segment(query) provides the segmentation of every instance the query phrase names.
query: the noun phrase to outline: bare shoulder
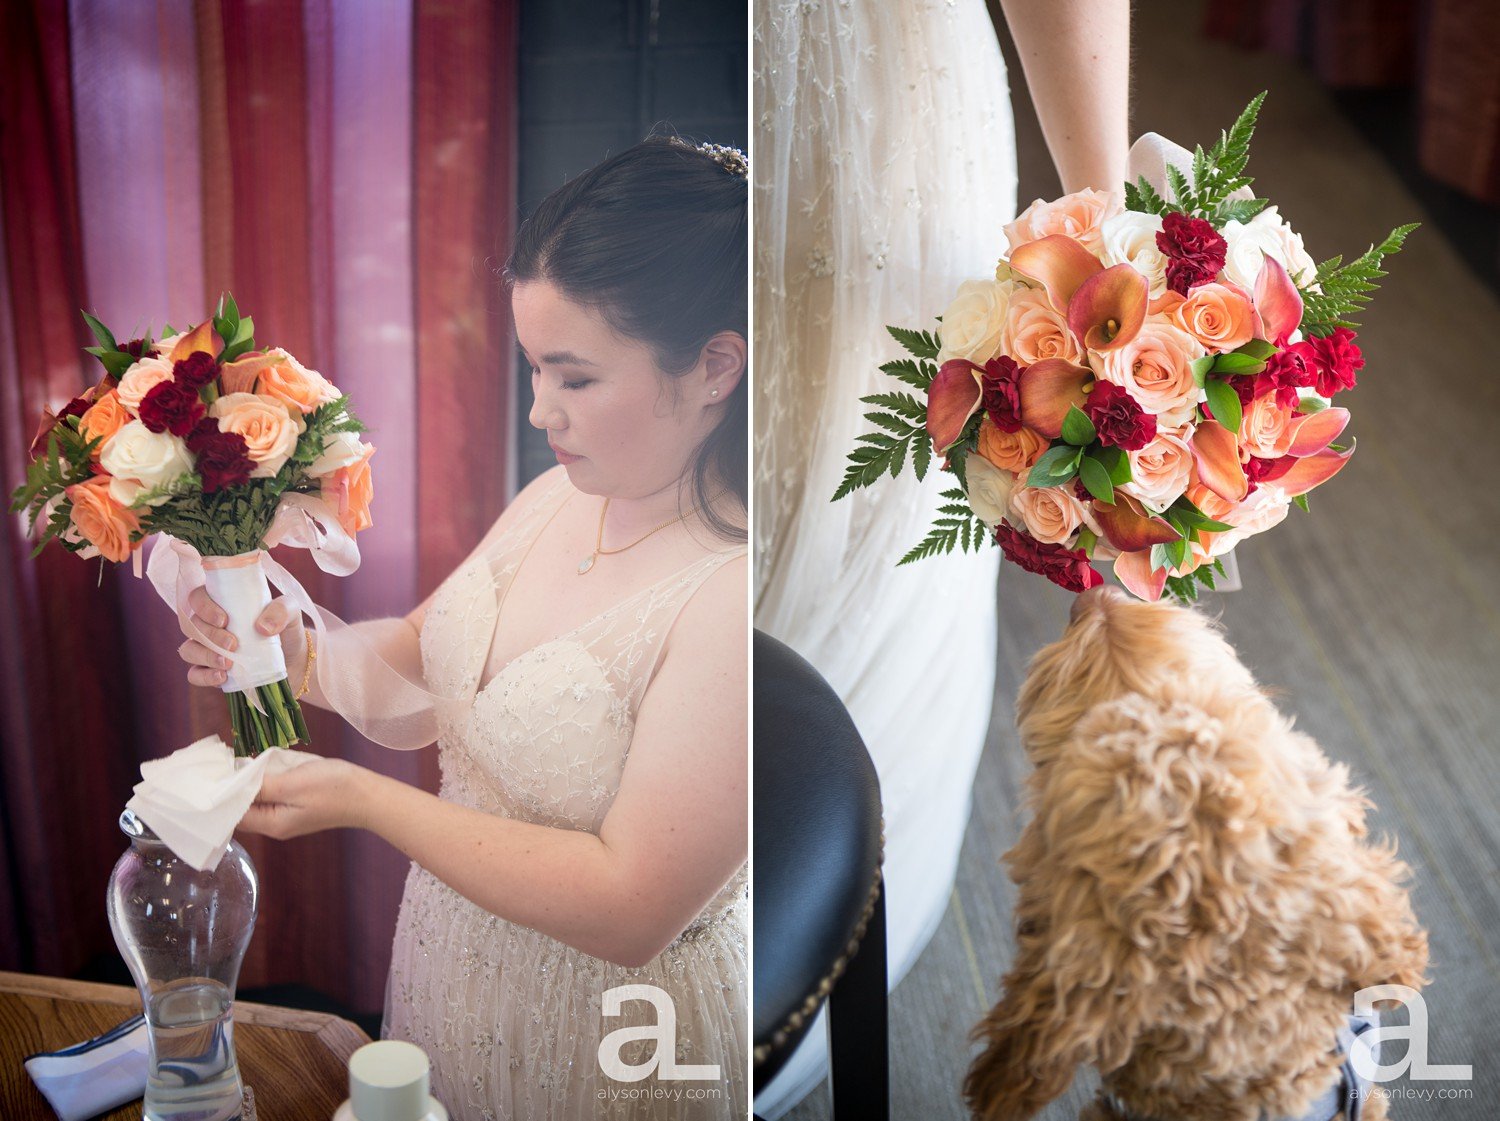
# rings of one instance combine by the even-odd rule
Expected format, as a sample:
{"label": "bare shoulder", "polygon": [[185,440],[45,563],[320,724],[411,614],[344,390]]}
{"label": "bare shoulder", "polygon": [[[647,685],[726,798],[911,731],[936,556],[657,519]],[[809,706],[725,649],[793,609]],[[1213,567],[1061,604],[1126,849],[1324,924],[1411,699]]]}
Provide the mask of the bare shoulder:
{"label": "bare shoulder", "polygon": [[666,653],[676,659],[707,657],[721,664],[744,658],[747,647],[749,623],[749,555],[741,554],[720,565],[693,594],[683,608],[668,638]]}

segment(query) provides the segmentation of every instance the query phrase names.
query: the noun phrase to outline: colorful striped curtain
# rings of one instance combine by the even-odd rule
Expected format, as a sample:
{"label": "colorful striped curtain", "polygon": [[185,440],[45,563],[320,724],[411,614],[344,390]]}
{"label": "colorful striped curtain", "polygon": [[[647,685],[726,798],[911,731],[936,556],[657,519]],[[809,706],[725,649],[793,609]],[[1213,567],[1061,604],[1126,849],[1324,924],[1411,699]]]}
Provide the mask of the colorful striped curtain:
{"label": "colorful striped curtain", "polygon": [[[22,481],[27,444],[43,407],[57,408],[99,377],[78,308],[89,308],[124,337],[200,320],[226,289],[255,320],[258,341],[284,346],[350,393],[376,447],[374,527],[360,537],[364,565],[349,579],[326,578],[297,550],[282,558],[318,600],[350,620],[406,613],[476,544],[513,489],[513,356],[507,297],[497,275],[515,223],[515,0],[378,0],[158,0],[154,5],[90,0],[15,0],[0,7],[0,264],[0,461],[6,495]],[[126,843],[115,824],[142,762],[226,727],[222,698],[186,684],[175,618],[142,580],[53,549],[31,561],[21,519],[7,516],[0,551],[0,967],[67,976],[113,948],[102,903],[109,870]],[[262,876],[262,911],[240,985],[308,983],[358,1011],[379,1009],[406,860],[369,834],[340,832],[279,844],[255,837],[248,846]],[[309,712],[314,747],[436,789],[436,752],[392,753],[363,741],[329,713]]]}

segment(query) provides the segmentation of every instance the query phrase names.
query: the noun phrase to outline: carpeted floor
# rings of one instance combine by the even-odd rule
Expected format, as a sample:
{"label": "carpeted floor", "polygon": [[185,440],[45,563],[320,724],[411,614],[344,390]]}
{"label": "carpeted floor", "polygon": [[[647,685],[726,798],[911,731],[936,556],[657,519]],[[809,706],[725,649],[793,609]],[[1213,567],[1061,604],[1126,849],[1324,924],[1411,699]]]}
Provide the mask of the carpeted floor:
{"label": "carpeted floor", "polygon": [[[1205,598],[1248,664],[1330,756],[1348,762],[1377,805],[1372,825],[1395,835],[1415,872],[1415,907],[1431,934],[1429,1063],[1473,1065],[1472,1082],[1395,1080],[1392,1116],[1460,1121],[1494,1118],[1500,1078],[1487,1062],[1500,1047],[1500,753],[1500,445],[1493,434],[1500,415],[1500,306],[1429,221],[1396,259],[1360,334],[1367,360],[1358,389],[1346,396],[1360,450],[1341,476],[1311,496],[1312,516],[1295,511],[1281,527],[1239,549],[1244,590]],[[1134,128],[1162,133],[1186,145],[1211,142],[1257,91],[1270,89],[1250,162],[1257,193],[1276,199],[1318,260],[1340,252],[1353,257],[1398,223],[1428,219],[1392,170],[1337,112],[1330,97],[1295,63],[1196,39],[1194,8],[1138,5],[1134,55]],[[922,959],[891,998],[893,1118],[962,1118],[959,1088],[973,1048],[966,1033],[999,996],[998,984],[1012,953],[1011,909],[1014,892],[998,861],[1018,834],[1017,794],[1026,775],[1012,725],[1012,701],[1030,655],[1061,632],[1070,597],[1008,567],[998,582],[1002,622],[994,717],[980,770],[958,883],[945,921]],[[1057,191],[1011,55],[1025,201]],[[1041,1115],[1048,1121],[1070,1119],[1093,1093],[1094,1075],[1081,1073],[1070,1092]],[[829,1116],[826,1088],[790,1114],[799,1121]]]}

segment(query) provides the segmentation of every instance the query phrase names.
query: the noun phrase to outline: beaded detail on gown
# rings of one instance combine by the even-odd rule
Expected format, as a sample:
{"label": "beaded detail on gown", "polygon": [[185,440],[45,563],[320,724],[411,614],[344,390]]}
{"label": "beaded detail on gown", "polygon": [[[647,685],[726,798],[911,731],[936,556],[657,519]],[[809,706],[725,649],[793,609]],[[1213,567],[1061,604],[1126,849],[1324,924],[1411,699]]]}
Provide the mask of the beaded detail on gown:
{"label": "beaded detail on gown", "polygon": [[[626,969],[483,910],[413,862],[400,909],[386,994],[383,1036],[417,1043],[432,1060],[432,1092],[457,1121],[560,1121],[598,1117],[691,1119],[745,1116],[749,1107],[744,1055],[748,1052],[747,870],[743,865],[677,940],[645,967]],[[491,557],[470,559],[443,584],[428,610],[420,639],[428,688],[454,702],[440,717],[441,797],[478,810],[548,826],[597,832],[616,795],[630,746],[635,716],[677,613],[711,573],[745,549],[714,552],[570,631],[513,658],[493,679],[480,684],[501,599],[530,542],[572,489],[564,475],[504,533]],[[615,1081],[601,1071],[598,1050],[602,1037],[624,1026],[658,1023],[658,1012],[645,1001],[626,1001],[620,1016],[603,1017],[603,993],[624,984],[653,984],[670,995],[675,1006],[678,1064],[718,1064],[719,1079]],[[656,1044],[646,1041],[621,1048],[623,1062],[642,1063]]]}

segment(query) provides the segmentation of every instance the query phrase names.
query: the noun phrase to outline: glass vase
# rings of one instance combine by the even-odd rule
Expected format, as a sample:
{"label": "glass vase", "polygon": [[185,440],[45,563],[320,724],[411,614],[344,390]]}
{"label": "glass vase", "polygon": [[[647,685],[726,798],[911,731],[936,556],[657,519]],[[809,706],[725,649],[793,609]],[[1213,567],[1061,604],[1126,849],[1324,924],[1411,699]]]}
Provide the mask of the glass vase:
{"label": "glass vase", "polygon": [[232,1039],[232,1008],[239,970],[254,929],[258,888],[256,870],[243,848],[233,840],[213,871],[199,871],[180,859],[129,809],[119,819],[131,845],[114,867],[108,886],[107,907],[113,935],[141,994],[149,1035],[148,1081],[144,1099],[144,1121],[234,1121],[242,1116],[243,1091]]}

